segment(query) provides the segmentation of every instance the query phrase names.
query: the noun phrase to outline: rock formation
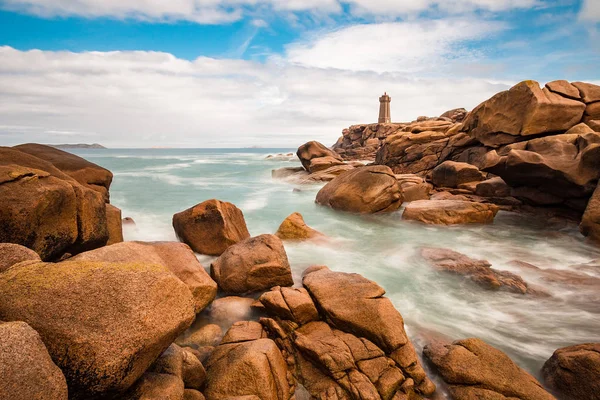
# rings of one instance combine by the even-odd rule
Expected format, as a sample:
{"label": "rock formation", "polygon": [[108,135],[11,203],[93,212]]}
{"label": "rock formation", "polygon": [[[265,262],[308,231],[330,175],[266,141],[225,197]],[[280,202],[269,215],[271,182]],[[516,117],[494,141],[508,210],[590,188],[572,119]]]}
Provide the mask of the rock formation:
{"label": "rock formation", "polygon": [[446,225],[480,223],[492,223],[499,209],[496,205],[486,204],[468,201],[454,200],[421,200],[408,203],[402,215],[403,219],[419,221],[427,224]]}
{"label": "rock formation", "polygon": [[302,216],[300,213],[293,213],[284,220],[275,234],[278,237],[283,240],[289,240],[294,241],[312,239],[325,236],[324,235],[306,225]]}
{"label": "rock formation", "polygon": [[218,256],[231,246],[250,237],[242,211],[232,204],[213,199],[206,201],[173,216],[173,226],[178,237],[196,252],[202,254]]}
{"label": "rock formation", "polygon": [[569,400],[600,400],[600,343],[590,343],[572,346],[556,350],[552,356],[544,365],[542,371],[546,384],[552,389],[559,393],[562,399]]}
{"label": "rock formation", "polygon": [[299,147],[297,151],[297,155],[306,171],[312,173],[322,171],[335,166],[342,165],[343,161],[339,155],[322,144],[315,141],[311,141]]}

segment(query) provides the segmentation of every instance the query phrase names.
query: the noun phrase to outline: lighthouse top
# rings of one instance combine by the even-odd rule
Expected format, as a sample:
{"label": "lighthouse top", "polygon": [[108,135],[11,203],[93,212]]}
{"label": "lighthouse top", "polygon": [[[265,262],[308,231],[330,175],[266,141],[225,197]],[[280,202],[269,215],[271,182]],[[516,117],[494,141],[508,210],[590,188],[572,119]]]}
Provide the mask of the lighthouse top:
{"label": "lighthouse top", "polygon": [[380,109],[378,122],[381,123],[391,123],[391,112],[390,108],[391,98],[385,91],[384,95],[379,98],[380,104]]}

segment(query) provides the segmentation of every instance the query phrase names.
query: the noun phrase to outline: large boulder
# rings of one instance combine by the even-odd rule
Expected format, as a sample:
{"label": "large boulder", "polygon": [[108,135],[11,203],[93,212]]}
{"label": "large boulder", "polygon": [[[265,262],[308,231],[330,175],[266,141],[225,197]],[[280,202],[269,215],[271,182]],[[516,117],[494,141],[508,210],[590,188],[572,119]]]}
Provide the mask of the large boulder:
{"label": "large boulder", "polygon": [[191,250],[186,244],[174,242],[123,242],[80,254],[70,259],[69,261],[87,261],[121,263],[145,263],[165,266],[188,287],[194,298],[195,309],[198,313],[214,300],[217,292],[217,285],[210,277]]}
{"label": "large boulder", "polygon": [[37,252],[43,260],[51,260],[59,257],[66,253],[76,253],[105,245],[108,239],[108,234],[105,203],[101,194],[84,186],[48,162],[31,155],[12,148],[0,147],[0,202],[4,206],[0,208],[0,242],[20,244]]}
{"label": "large boulder", "polygon": [[297,155],[306,171],[310,173],[318,172],[334,166],[343,164],[342,158],[336,153],[317,141],[310,141],[299,147],[297,151]]}
{"label": "large boulder", "polygon": [[120,209],[110,204],[106,204],[106,213],[108,232],[108,238],[107,245],[111,245],[117,243],[123,242],[123,231],[122,214]]}
{"label": "large boulder", "polygon": [[366,166],[344,173],[325,185],[318,193],[316,199],[316,203],[339,210],[357,213],[368,213],[391,212],[395,211],[402,205],[402,192],[397,180],[390,168],[383,166]]}
{"label": "large boulder", "polygon": [[432,177],[432,181],[435,186],[439,187],[456,188],[460,185],[471,182],[476,182],[483,181],[485,178],[484,174],[475,166],[466,163],[450,161],[445,161],[433,169]]}
{"label": "large boulder", "polygon": [[325,236],[307,225],[306,224],[301,214],[296,212],[287,217],[282,223],[275,234],[278,237],[283,240],[287,240],[294,241],[312,239]]}
{"label": "large boulder", "polygon": [[416,391],[424,395],[431,395],[435,389],[434,384],[430,381],[422,367],[413,347],[405,332],[403,318],[388,298],[384,297],[385,291],[379,285],[357,274],[351,274],[334,272],[325,267],[307,271],[303,283],[309,293],[323,314],[326,320],[330,321],[336,328],[361,338],[367,339],[373,343],[391,359],[401,371],[403,376],[410,378],[414,381]]}
{"label": "large boulder", "polygon": [[38,333],[25,322],[10,322],[4,323],[0,322],[0,399],[15,400],[68,400],[66,380],[61,371],[53,362]]}
{"label": "large boulder", "polygon": [[581,221],[580,228],[581,233],[586,236],[595,241],[600,242],[600,183],[589,200]]}
{"label": "large boulder", "polygon": [[542,369],[542,373],[546,384],[553,390],[560,394],[561,398],[571,400],[596,400],[600,399],[600,343],[590,343],[572,346],[556,350],[552,356],[544,365]]}
{"label": "large boulder", "polygon": [[73,399],[91,399],[104,395],[114,395],[126,391],[176,338],[191,325],[195,316],[193,299],[188,288],[165,267],[140,263],[117,263],[74,261],[57,263],[21,263],[0,274],[0,319],[7,321],[25,321],[39,333],[53,360],[62,370],[69,386],[69,396]]}
{"label": "large boulder", "polygon": [[463,130],[486,146],[495,147],[524,140],[529,136],[566,131],[581,121],[586,107],[584,103],[564,96],[547,88],[541,89],[537,82],[529,80],[521,82],[508,90],[497,94],[474,109],[465,120]]}
{"label": "large boulder", "polygon": [[265,293],[259,298],[259,302],[264,306],[267,312],[283,319],[292,321],[300,325],[319,320],[319,315],[314,303],[306,289],[302,288],[276,287]]}
{"label": "large boulder", "polygon": [[38,254],[32,250],[20,245],[8,243],[0,243],[0,274],[15,264],[25,261],[41,261],[41,260]]}
{"label": "large boulder", "polygon": [[27,153],[43,160],[50,162],[57,168],[74,179],[81,184],[101,194],[106,203],[109,201],[109,189],[114,175],[108,170],[71,153],[49,146],[39,144],[29,143],[16,146],[14,148],[22,152]]}
{"label": "large boulder", "polygon": [[448,225],[478,223],[492,223],[499,209],[496,205],[484,203],[456,200],[422,200],[413,202],[407,204],[402,216],[403,219],[419,221],[427,224]]}
{"label": "large boulder", "polygon": [[250,293],[268,289],[275,286],[292,286],[293,282],[291,271],[287,256],[281,239],[274,235],[261,235],[243,241],[230,247],[218,258],[211,264],[211,275],[218,285],[220,289],[227,293],[236,294]]}
{"label": "large boulder", "polygon": [[234,398],[259,398],[263,400],[288,400],[291,396],[291,389],[288,380],[288,372],[286,363],[274,341],[265,338],[256,340],[220,345],[212,354],[207,361],[207,379],[204,394],[207,400],[224,400]]}
{"label": "large boulder", "polygon": [[555,400],[553,396],[543,389],[539,382],[529,374],[517,366],[506,354],[478,339],[473,338],[452,342],[454,343],[435,342],[426,346],[423,351],[424,356],[430,361],[439,372],[448,386],[453,399],[460,400],[484,399]]}
{"label": "large boulder", "polygon": [[216,256],[221,255],[226,249],[235,244],[250,237],[242,211],[233,204],[213,199],[206,201],[173,216],[173,226],[178,237],[192,248],[197,253]]}

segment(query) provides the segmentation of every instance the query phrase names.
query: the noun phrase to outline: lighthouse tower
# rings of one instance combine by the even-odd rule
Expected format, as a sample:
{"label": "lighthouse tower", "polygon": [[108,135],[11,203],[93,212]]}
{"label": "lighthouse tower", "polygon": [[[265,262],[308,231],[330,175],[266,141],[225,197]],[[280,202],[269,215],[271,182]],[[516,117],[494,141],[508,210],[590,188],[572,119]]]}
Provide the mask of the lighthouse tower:
{"label": "lighthouse tower", "polygon": [[391,97],[385,93],[384,94],[384,95],[379,98],[380,103],[380,107],[379,118],[378,123],[391,123],[391,113],[390,109]]}

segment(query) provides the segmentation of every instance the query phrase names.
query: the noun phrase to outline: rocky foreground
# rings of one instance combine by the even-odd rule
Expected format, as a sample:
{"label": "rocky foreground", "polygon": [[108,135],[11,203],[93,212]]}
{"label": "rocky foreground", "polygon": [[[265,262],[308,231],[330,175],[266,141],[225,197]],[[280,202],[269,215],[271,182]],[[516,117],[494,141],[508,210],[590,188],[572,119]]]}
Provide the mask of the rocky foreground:
{"label": "rocky foreground", "polygon": [[[322,265],[306,269],[301,281],[294,282],[284,243],[290,241],[328,241],[326,234],[308,227],[299,213],[290,214],[275,233],[250,237],[242,211],[230,203],[211,199],[173,215],[173,228],[182,242],[123,242],[122,225],[135,224],[110,203],[111,172],[76,156],[46,146],[30,144],[0,150],[0,399],[70,399],[277,400],[300,399],[411,400],[425,398],[542,400],[547,399],[600,400],[600,343],[578,343],[556,351],[543,367],[541,383],[497,349],[476,338],[433,340],[418,352],[405,330],[403,318],[379,285],[357,274],[341,273]],[[595,189],[600,173],[598,162],[600,87],[582,83],[552,82],[543,89],[529,80],[488,100],[471,112],[455,109],[439,118],[423,118],[408,124],[363,125],[350,128],[332,150],[314,141],[297,149],[302,168],[274,171],[274,176],[304,183],[327,181],[315,201],[326,208],[355,213],[389,213],[401,210],[403,218],[414,223],[439,224],[492,223],[499,210],[540,211],[582,220],[581,232],[596,240],[600,234],[600,189]],[[449,249],[429,247],[420,249],[420,257],[441,274],[451,274],[465,280],[475,290],[506,291],[518,296],[552,297],[545,288],[532,286],[520,276]],[[600,280],[584,273],[544,269],[514,261],[546,282],[600,289]],[[214,256],[208,274],[194,253]],[[365,157],[376,163],[365,166]]]}

